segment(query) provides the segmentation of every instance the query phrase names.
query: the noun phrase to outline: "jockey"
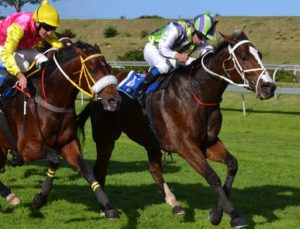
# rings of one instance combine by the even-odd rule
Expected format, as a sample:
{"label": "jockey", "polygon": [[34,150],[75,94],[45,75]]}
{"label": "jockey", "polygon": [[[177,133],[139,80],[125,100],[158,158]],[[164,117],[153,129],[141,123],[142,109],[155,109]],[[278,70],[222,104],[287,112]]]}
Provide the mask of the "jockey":
{"label": "jockey", "polygon": [[[44,0],[40,6],[33,13],[23,12],[18,12],[10,15],[0,21],[0,66],[3,65],[9,74],[18,79],[18,84],[23,91],[27,86],[27,80],[24,74],[29,68],[32,62],[36,60],[36,66],[40,67],[42,63],[48,60],[46,56],[38,52],[34,47],[38,45],[38,43],[44,40],[55,48],[60,48],[63,46],[59,41],[54,31],[59,26],[60,22],[59,15],[55,8],[48,4],[48,0]],[[3,133],[16,151],[17,147],[16,141],[10,130],[6,115],[0,106],[0,126]],[[20,165],[18,152],[15,152],[13,160],[15,161],[14,165]]]}
{"label": "jockey", "polygon": [[152,82],[156,80],[159,75],[167,73],[172,69],[176,68],[180,65],[189,65],[195,58],[189,56],[196,50],[202,55],[213,48],[209,45],[208,40],[215,40],[215,27],[218,21],[217,21],[207,13],[200,15],[196,16],[193,21],[175,20],[167,25],[151,33],[149,37],[149,42],[145,45],[144,52],[144,58],[150,66],[150,69],[146,76],[144,82],[136,89],[136,95],[139,101],[143,100],[145,90]]}
{"label": "jockey", "polygon": [[54,31],[60,25],[59,15],[55,8],[48,4],[48,0],[44,0],[41,6],[36,9],[33,14],[26,12],[19,12],[8,16],[0,22],[0,60],[8,72],[10,74],[17,77],[20,88],[25,89],[27,85],[27,81],[24,74],[29,68],[31,63],[35,60],[38,68],[42,63],[48,60],[46,56],[40,53],[34,48],[40,41],[44,40],[49,43],[52,47],[59,48],[63,46],[59,41]]}

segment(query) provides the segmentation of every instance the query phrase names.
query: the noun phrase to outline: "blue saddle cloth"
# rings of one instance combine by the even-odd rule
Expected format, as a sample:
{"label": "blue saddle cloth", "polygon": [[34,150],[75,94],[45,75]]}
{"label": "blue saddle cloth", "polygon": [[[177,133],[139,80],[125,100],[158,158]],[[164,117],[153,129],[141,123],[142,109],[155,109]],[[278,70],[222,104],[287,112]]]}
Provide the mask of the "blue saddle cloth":
{"label": "blue saddle cloth", "polygon": [[[130,71],[125,79],[119,83],[118,88],[119,91],[121,91],[126,94],[130,97],[134,99],[137,99],[135,93],[136,95],[136,90],[140,84],[142,84],[145,79],[145,74],[141,74],[134,71]],[[160,80],[154,82],[147,88],[146,93],[147,95],[151,92],[158,88],[161,82]]]}
{"label": "blue saddle cloth", "polygon": [[13,87],[15,83],[15,81],[8,73],[4,67],[0,65],[0,98],[9,98],[15,95],[16,93],[16,89],[14,88]]}

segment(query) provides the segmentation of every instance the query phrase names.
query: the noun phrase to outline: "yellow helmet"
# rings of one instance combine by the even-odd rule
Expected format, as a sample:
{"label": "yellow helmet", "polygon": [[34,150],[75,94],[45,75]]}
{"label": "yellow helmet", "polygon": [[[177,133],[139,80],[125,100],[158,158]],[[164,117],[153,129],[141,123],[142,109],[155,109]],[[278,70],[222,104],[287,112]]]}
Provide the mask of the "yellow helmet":
{"label": "yellow helmet", "polygon": [[38,22],[40,23],[44,23],[53,27],[58,27],[60,23],[60,20],[59,15],[55,8],[48,4],[48,0],[44,0],[40,6],[34,11],[33,15],[33,19]]}

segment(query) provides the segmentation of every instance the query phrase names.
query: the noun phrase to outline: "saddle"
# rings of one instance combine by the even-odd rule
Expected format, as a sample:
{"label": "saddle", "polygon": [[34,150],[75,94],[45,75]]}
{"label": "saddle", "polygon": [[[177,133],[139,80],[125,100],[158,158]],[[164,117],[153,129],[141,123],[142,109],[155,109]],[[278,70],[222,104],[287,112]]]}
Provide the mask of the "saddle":
{"label": "saddle", "polygon": [[[131,98],[133,99],[137,99],[136,96],[136,89],[140,86],[138,85],[142,84],[145,79],[145,74],[138,73],[135,71],[130,71],[125,79],[119,83],[118,88],[119,91],[121,91]],[[163,74],[157,78],[154,82],[149,85],[145,92],[146,95],[148,95],[152,92],[156,90],[160,90],[166,88],[174,75],[172,70],[172,72],[165,74]]]}

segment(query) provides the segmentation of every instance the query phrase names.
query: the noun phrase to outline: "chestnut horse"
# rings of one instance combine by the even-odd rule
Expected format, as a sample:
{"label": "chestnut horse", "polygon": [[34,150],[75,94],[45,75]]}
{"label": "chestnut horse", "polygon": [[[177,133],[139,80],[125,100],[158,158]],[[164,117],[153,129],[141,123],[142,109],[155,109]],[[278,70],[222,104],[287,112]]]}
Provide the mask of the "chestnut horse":
{"label": "chestnut horse", "polygon": [[[149,170],[165,197],[167,202],[175,213],[180,213],[184,211],[177,202],[175,197],[164,180],[162,173],[161,157],[162,157],[160,149],[176,153],[187,161],[207,182],[217,194],[218,200],[218,206],[210,211],[209,217],[211,224],[218,225],[222,219],[223,211],[231,216],[231,226],[239,228],[247,225],[247,220],[238,213],[229,199],[231,188],[238,168],[236,158],[230,154],[218,136],[221,128],[222,120],[220,104],[224,92],[229,83],[244,87],[255,92],[258,98],[267,99],[273,96],[276,86],[263,65],[258,51],[248,39],[245,33],[229,36],[221,34],[224,40],[215,49],[214,53],[209,53],[193,62],[190,66],[177,69],[173,73],[172,79],[166,88],[155,91],[147,99],[146,104],[150,114],[149,118],[154,130],[152,133],[144,116],[142,109],[137,102],[122,93],[122,104],[117,112],[106,112],[100,103],[91,101],[79,115],[78,120],[80,128],[83,131],[85,121],[91,117],[93,139],[96,143],[97,151],[97,159],[94,170],[95,175],[100,184],[104,186],[107,168],[115,142],[119,137],[122,131],[126,133],[130,139],[145,147],[147,151],[149,162]],[[223,163],[227,166],[227,176],[223,187],[218,175],[208,163],[207,159]],[[157,136],[157,142],[153,134]]]}
{"label": "chestnut horse", "polygon": [[[118,213],[110,204],[108,198],[96,180],[92,171],[82,157],[76,129],[77,129],[76,122],[75,101],[79,90],[89,96],[101,101],[105,110],[114,111],[122,100],[116,88],[117,82],[116,76],[110,74],[111,68],[106,62],[98,47],[79,41],[71,45],[58,50],[43,69],[39,71],[33,71],[32,75],[28,77],[28,92],[25,94],[19,93],[14,97],[8,99],[2,100],[2,106],[8,118],[11,133],[16,141],[13,143],[6,138],[3,131],[0,129],[0,168],[4,166],[6,162],[8,149],[12,149],[17,150],[24,161],[32,161],[47,158],[49,162],[49,169],[40,193],[35,196],[33,200],[33,207],[39,207],[43,206],[51,189],[52,183],[54,178],[55,172],[59,165],[60,155],[85,178],[93,190],[101,207],[108,218],[118,218]],[[18,204],[20,200],[13,192],[0,181],[0,192],[2,196],[6,198],[9,204],[14,205]],[[23,115],[23,110],[27,111]]]}

